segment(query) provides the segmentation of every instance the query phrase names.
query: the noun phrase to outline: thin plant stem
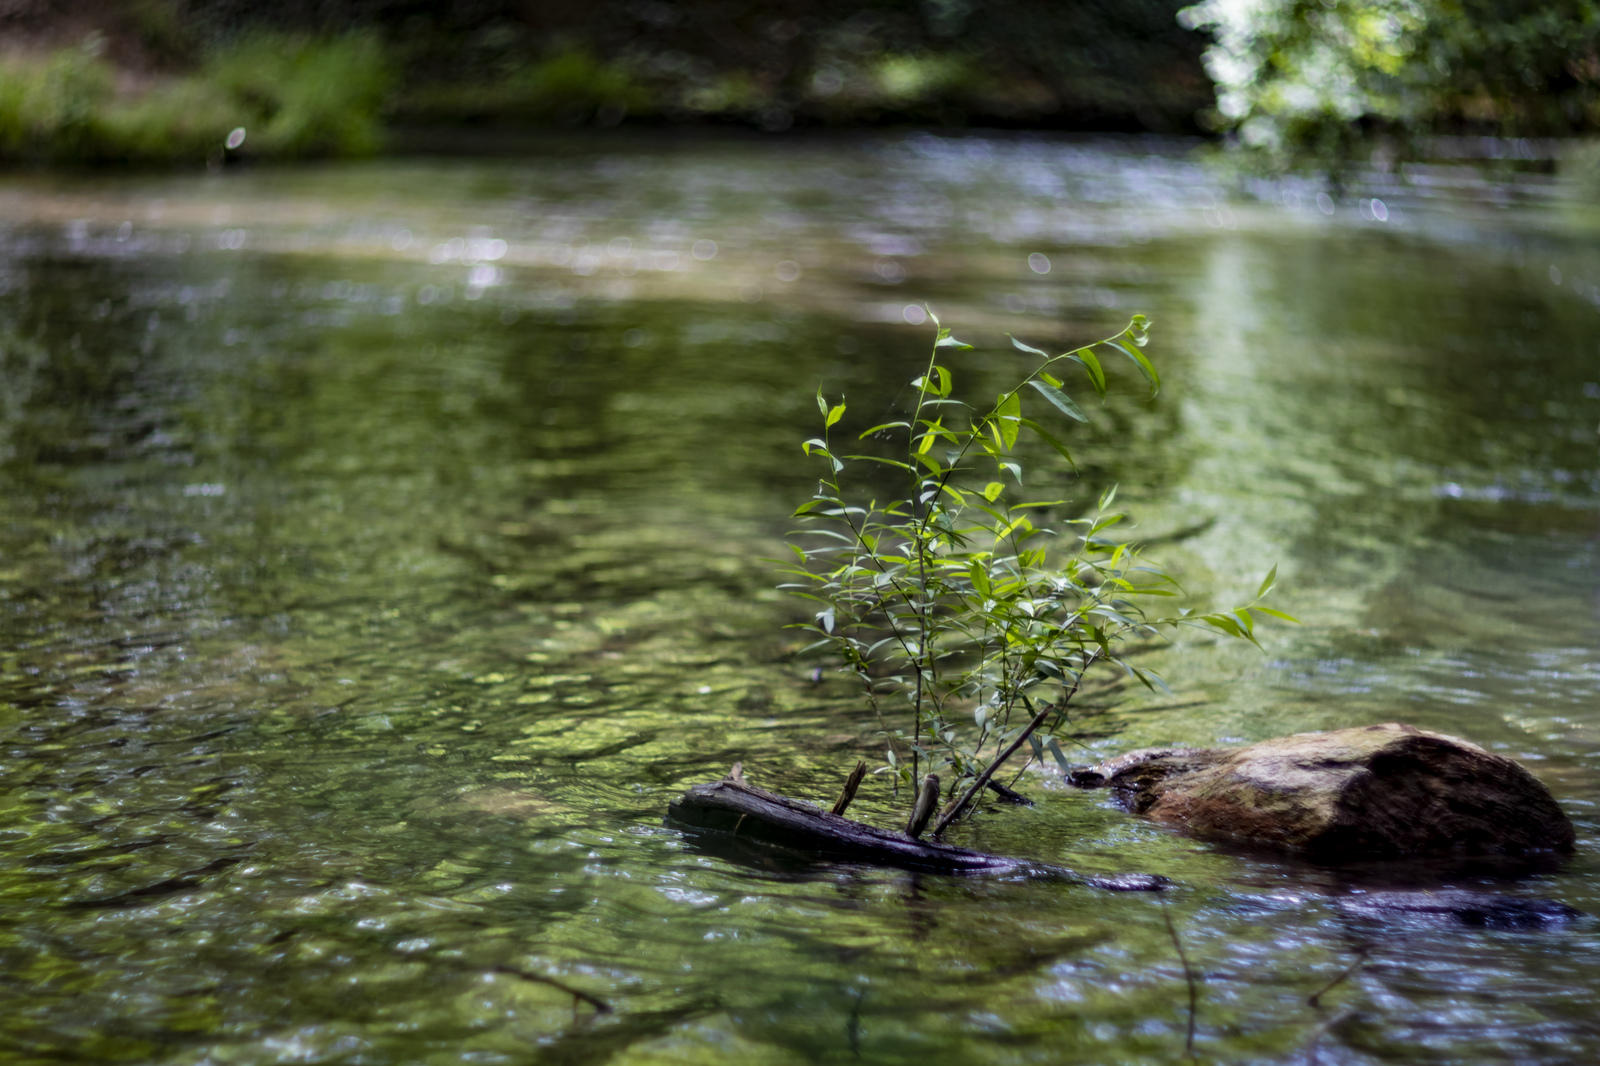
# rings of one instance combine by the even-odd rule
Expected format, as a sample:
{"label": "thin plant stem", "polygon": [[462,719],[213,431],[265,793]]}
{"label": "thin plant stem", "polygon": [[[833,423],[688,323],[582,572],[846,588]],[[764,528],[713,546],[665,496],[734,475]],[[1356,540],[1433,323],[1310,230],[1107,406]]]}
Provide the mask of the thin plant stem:
{"label": "thin plant stem", "polygon": [[[929,653],[930,636],[927,613],[928,598],[926,560],[927,551],[926,536],[927,516],[933,512],[933,506],[924,507],[924,515],[917,525],[912,545],[917,557],[919,570],[919,597],[916,604],[919,638],[918,653],[911,663],[917,675],[913,702],[912,785],[914,796],[920,787],[920,742],[923,713],[924,683],[924,659]],[[908,449],[915,440],[915,431],[924,408],[931,377],[936,365],[938,342],[932,348],[918,388],[917,400],[908,430]],[[913,460],[910,472],[912,483],[912,507],[916,506],[918,490],[921,486],[921,477]]]}
{"label": "thin plant stem", "polygon": [[[1033,718],[1014,741],[984,769],[961,799],[936,824],[932,835],[936,837],[960,816],[976,795],[982,790],[999,767],[1018,750],[1056,708],[1046,704]],[[1081,684],[1083,675],[1101,654],[1098,650],[1088,656],[1079,672],[1071,690],[1062,698],[1063,705],[1071,699]],[[1024,702],[1031,709],[1031,702],[1023,695]]]}

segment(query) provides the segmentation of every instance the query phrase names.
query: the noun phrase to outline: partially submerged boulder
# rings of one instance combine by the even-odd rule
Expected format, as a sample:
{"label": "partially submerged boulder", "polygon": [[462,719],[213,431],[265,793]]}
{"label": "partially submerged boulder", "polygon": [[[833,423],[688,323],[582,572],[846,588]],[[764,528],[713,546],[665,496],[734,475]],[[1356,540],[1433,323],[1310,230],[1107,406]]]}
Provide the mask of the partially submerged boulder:
{"label": "partially submerged boulder", "polygon": [[1520,855],[1543,851],[1568,852],[1574,847],[1574,829],[1547,789],[1522,766],[1458,738],[1394,723],[1272,739],[1239,749],[1144,749],[1069,775],[1068,782],[1083,788],[1110,787],[1127,809],[1204,837],[1297,853],[1322,862],[1456,855]]}

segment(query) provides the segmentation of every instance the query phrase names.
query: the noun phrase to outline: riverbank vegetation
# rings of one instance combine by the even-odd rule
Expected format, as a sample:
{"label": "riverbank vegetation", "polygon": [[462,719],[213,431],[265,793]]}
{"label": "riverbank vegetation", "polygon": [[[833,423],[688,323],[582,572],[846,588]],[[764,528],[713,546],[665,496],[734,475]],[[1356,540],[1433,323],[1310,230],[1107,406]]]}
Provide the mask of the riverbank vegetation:
{"label": "riverbank vegetation", "polygon": [[217,164],[228,158],[349,157],[440,141],[428,135],[441,129],[486,132],[644,124],[721,124],[771,131],[892,124],[1212,134],[1269,168],[1403,156],[1439,133],[1510,138],[1581,136],[1600,128],[1600,0],[1468,0],[1132,0],[1119,4],[1049,4],[1007,0],[900,0],[763,3],[752,0],[597,0],[587,5],[530,5],[491,0],[465,5],[396,0],[339,0],[269,8],[237,0],[12,0],[0,14],[0,159],[95,164]]}
{"label": "riverbank vegetation", "polygon": [[1205,0],[1179,14],[1184,24],[1215,36],[1204,60],[1217,89],[1216,106],[1201,117],[1211,129],[1234,134],[1259,162],[1280,167],[1308,160],[1331,165],[1377,150],[1388,157],[1416,152],[1419,142],[1437,135],[1486,135],[1503,138],[1560,137],[1592,133],[1600,128],[1600,3],[1584,0],[1537,3],[1513,0]]}
{"label": "riverbank vegetation", "polygon": [[242,157],[358,156],[404,140],[396,131],[464,126],[479,130],[679,123],[734,124],[766,130],[906,123],[1193,132],[1194,114],[1211,100],[1199,57],[1206,39],[1176,23],[1179,0],[1143,0],[1103,6],[891,0],[865,6],[836,0],[799,4],[599,1],[591,5],[421,4],[382,0],[267,9],[233,0],[117,0],[100,4],[21,0],[0,14],[0,157],[53,161],[126,162],[217,160],[231,132],[243,128]]}
{"label": "riverbank vegetation", "polygon": [[129,163],[219,160],[230,149],[279,158],[373,154],[383,143],[382,107],[392,81],[392,67],[380,43],[370,36],[354,35],[321,39],[262,34],[246,37],[209,57],[192,73],[149,81],[129,90],[120,84],[119,70],[107,59],[105,39],[91,34],[83,43],[40,56],[24,55],[0,63],[0,156],[46,162]]}

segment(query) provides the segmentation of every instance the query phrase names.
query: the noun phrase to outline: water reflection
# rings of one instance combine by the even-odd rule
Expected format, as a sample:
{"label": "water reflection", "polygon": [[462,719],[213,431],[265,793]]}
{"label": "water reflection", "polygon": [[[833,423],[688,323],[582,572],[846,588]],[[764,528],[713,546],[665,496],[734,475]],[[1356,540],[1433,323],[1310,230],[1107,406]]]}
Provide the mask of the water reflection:
{"label": "water reflection", "polygon": [[[917,138],[804,144],[782,159],[736,144],[629,143],[511,164],[393,164],[116,182],[10,178],[0,269],[0,729],[7,751],[0,783],[0,953],[7,965],[0,1038],[19,1060],[256,1061],[1174,1061],[1183,1055],[1187,991],[1158,903],[1058,886],[750,865],[699,852],[659,822],[668,797],[740,759],[756,781],[808,797],[831,795],[875,728],[846,686],[797,656],[764,562],[811,477],[799,454],[819,381],[880,422],[925,350],[905,308],[923,299],[989,350],[963,371],[984,387],[1011,374],[1002,331],[1050,343],[1106,332],[1136,307],[1154,316],[1167,387],[1159,403],[1117,399],[1080,438],[1084,482],[1039,485],[1088,497],[1116,481],[1159,556],[1201,597],[1230,598],[1276,559],[1300,630],[1274,630],[1266,653],[1189,642],[1160,663],[1177,696],[1146,699],[1109,677],[1086,693],[1083,761],[1143,743],[1213,743],[1396,718],[1463,735],[1531,763],[1579,823],[1579,857],[1518,887],[1600,913],[1594,875],[1600,475],[1593,254],[1581,208],[1515,188],[1516,213],[1375,186],[1389,217],[1322,213],[1312,187],[1273,190],[1275,207],[1239,201],[1174,147]],[[961,842],[1099,873],[1138,868],[1176,878],[1170,913],[1202,975],[1200,1051],[1220,1058],[1565,1062],[1600,1044],[1590,1018],[1600,958],[1591,924],[1558,933],[1366,928],[1329,900],[1347,886],[1326,873],[1185,841],[1038,778],[1039,807],[980,817]],[[888,823],[893,799],[869,785],[858,809]],[[1312,1007],[1308,1002],[1364,951],[1368,960]],[[1452,883],[1495,885],[1482,869]]]}

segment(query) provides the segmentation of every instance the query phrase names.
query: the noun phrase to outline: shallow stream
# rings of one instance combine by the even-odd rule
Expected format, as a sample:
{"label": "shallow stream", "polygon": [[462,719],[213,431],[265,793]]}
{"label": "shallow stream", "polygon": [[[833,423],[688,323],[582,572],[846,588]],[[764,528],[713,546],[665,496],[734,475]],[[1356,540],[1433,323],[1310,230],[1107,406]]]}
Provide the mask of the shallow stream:
{"label": "shallow stream", "polygon": [[[0,1060],[18,1063],[1166,1063],[1189,1058],[1189,990],[1174,930],[1197,983],[1194,1056],[1233,1063],[1568,1063],[1600,1060],[1600,917],[1542,932],[1373,924],[1343,916],[1329,897],[1372,885],[1339,873],[1188,841],[1033,772],[1021,781],[1038,806],[985,810],[952,841],[1092,871],[1154,871],[1178,883],[1161,897],[1034,883],[739,863],[700,851],[661,820],[669,799],[741,760],[754,783],[826,802],[857,758],[879,759],[874,722],[849,684],[802,655],[768,562],[814,475],[798,444],[816,431],[819,383],[871,425],[901,397],[932,340],[924,302],[978,348],[954,368],[979,390],[1021,366],[1004,333],[1047,347],[1088,340],[1146,312],[1166,387],[1147,402],[1130,367],[1075,441],[1083,479],[1041,464],[1036,485],[1083,501],[1116,483],[1140,534],[1200,602],[1234,603],[1278,563],[1277,605],[1305,623],[1261,630],[1265,652],[1191,636],[1152,656],[1172,696],[1105,678],[1084,696],[1074,757],[1086,762],[1154,743],[1212,744],[1396,720],[1460,735],[1530,765],[1577,823],[1579,851],[1560,868],[1511,884],[1464,872],[1448,883],[1553,898],[1600,916],[1600,213],[1580,181],[1446,165],[1360,179],[1337,204],[1313,184],[1239,185],[1174,143],[914,135],[851,140],[618,138],[541,144],[529,158],[396,161],[181,177],[10,175],[0,183]],[[880,776],[864,786],[858,816],[892,825],[901,808]]]}

